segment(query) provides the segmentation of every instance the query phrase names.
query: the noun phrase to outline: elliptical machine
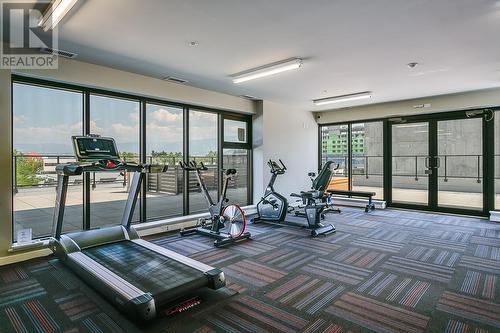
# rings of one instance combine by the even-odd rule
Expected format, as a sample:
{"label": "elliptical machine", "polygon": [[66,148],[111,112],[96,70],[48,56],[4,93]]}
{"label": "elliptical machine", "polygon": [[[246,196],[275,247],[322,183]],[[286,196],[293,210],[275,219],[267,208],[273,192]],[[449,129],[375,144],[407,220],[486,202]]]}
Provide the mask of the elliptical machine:
{"label": "elliptical machine", "polygon": [[237,172],[234,168],[225,170],[225,177],[221,194],[218,202],[215,204],[205,184],[201,171],[205,171],[209,169],[201,162],[199,166],[194,160],[188,163],[179,162],[182,169],[188,171],[195,171],[199,186],[209,206],[210,219],[208,220],[203,218],[199,219],[197,227],[187,229],[182,229],[180,232],[181,236],[191,235],[196,233],[215,238],[214,246],[218,247],[230,244],[243,239],[248,239],[252,236],[249,232],[245,231],[246,227],[246,219],[243,210],[236,204],[225,205],[229,200],[226,196],[227,189],[229,181],[233,179]]}
{"label": "elliptical machine", "polygon": [[257,209],[259,217],[259,220],[276,222],[280,222],[284,221],[288,210],[288,200],[283,196],[275,191],[274,186],[277,176],[285,173],[287,169],[283,162],[279,159],[280,166],[277,162],[270,160],[267,163],[270,169],[272,175],[266,188],[264,195],[257,205]]}

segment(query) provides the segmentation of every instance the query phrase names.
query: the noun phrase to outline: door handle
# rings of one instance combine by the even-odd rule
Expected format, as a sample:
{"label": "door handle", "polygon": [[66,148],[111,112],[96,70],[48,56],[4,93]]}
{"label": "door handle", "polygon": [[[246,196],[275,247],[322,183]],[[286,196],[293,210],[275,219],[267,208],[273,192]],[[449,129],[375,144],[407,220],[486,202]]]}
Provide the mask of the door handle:
{"label": "door handle", "polygon": [[440,157],[436,156],[435,155],[435,159],[436,163],[434,167],[435,168],[437,169],[440,168]]}
{"label": "door handle", "polygon": [[427,175],[433,174],[432,173],[432,167],[430,167],[430,158],[432,157],[428,156],[425,159],[425,166],[426,170],[423,172]]}

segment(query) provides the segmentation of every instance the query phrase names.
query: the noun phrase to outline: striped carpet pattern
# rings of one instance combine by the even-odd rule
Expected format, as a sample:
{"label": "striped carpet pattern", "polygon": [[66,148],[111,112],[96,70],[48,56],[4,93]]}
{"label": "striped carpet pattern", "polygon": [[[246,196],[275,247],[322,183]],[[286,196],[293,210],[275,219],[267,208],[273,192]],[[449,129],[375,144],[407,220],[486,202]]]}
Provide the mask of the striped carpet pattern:
{"label": "striped carpet pattern", "polygon": [[176,233],[148,236],[149,241],[223,270],[227,279],[227,287],[215,292],[207,290],[200,292],[201,305],[170,317],[161,317],[148,325],[139,326],[131,322],[52,256],[0,268],[0,333],[42,333],[61,332],[68,333],[91,332],[194,332],[201,333],[224,332],[294,332],[317,333],[409,332],[486,333],[500,332],[500,225],[476,218],[387,209],[364,213],[364,209],[343,207],[341,214],[329,214],[326,220],[337,227],[336,233],[312,239],[308,229],[263,223],[248,224],[253,239],[223,248],[214,248],[212,239],[199,235],[183,237]]}
{"label": "striped carpet pattern", "polygon": [[376,332],[424,332],[429,321],[429,317],[413,312],[407,310],[401,307],[395,307],[379,301],[353,293],[349,292],[344,294],[328,308],[325,310],[330,314],[344,318]]}

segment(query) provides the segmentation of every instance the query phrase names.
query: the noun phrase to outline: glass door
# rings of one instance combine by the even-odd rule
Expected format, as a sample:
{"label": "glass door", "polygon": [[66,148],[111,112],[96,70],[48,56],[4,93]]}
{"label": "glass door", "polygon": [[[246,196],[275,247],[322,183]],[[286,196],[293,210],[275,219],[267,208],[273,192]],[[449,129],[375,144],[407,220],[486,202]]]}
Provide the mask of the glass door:
{"label": "glass door", "polygon": [[465,119],[443,120],[437,122],[437,150],[436,165],[438,178],[437,185],[437,206],[442,207],[478,210],[483,210],[483,176],[482,172],[483,164],[483,143],[482,118],[469,118]]}
{"label": "glass door", "polygon": [[391,123],[390,129],[391,145],[390,153],[391,169],[391,188],[389,204],[396,207],[409,208],[417,208],[443,212],[475,214],[484,210],[483,175],[483,121],[481,117],[470,118],[462,117],[442,119],[435,117],[427,120],[403,121],[396,123]]}
{"label": "glass door", "polygon": [[429,142],[430,138],[429,133],[429,122],[422,122],[406,123],[392,124],[391,129],[392,145],[391,154],[392,178],[392,203],[410,205],[429,206]]}

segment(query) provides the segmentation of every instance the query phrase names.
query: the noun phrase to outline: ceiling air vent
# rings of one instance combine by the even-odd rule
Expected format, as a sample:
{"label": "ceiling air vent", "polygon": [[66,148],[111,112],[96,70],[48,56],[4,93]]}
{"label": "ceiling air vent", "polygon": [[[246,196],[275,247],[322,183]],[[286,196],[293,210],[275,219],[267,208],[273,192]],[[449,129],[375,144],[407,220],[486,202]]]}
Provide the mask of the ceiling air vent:
{"label": "ceiling air vent", "polygon": [[241,98],[243,98],[251,100],[257,100],[258,98],[254,96],[250,95],[240,95]]}
{"label": "ceiling air vent", "polygon": [[76,57],[78,55],[76,54],[71,52],[60,50],[49,48],[40,48],[40,52],[44,53],[51,54],[66,58],[72,59]]}
{"label": "ceiling air vent", "polygon": [[162,79],[169,82],[180,84],[184,84],[189,82],[188,81],[180,78],[171,76],[168,76],[164,78]]}

